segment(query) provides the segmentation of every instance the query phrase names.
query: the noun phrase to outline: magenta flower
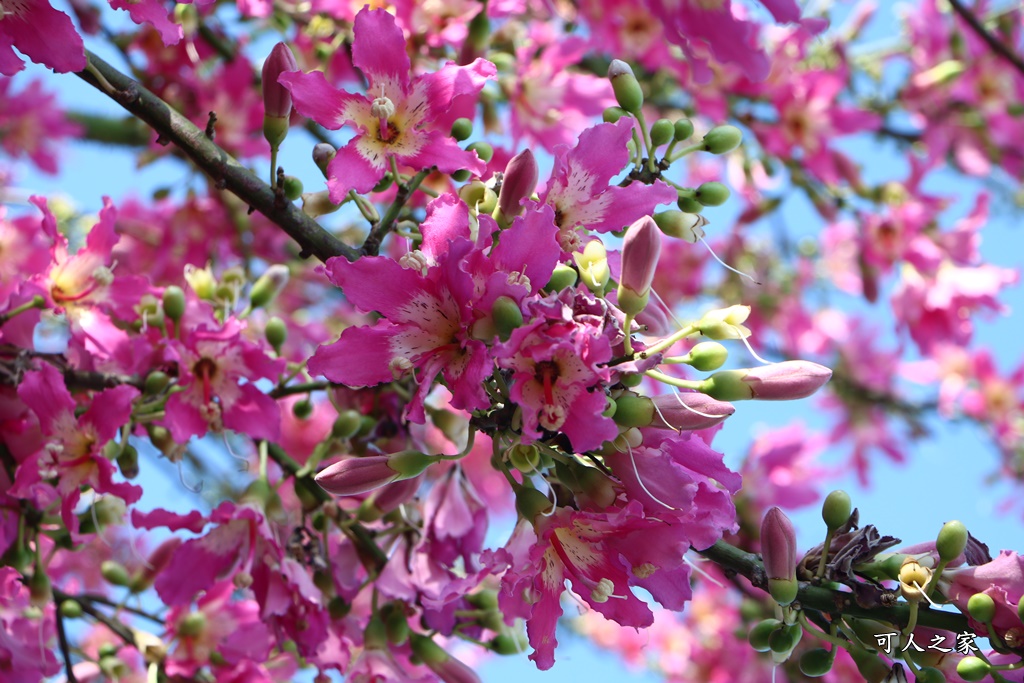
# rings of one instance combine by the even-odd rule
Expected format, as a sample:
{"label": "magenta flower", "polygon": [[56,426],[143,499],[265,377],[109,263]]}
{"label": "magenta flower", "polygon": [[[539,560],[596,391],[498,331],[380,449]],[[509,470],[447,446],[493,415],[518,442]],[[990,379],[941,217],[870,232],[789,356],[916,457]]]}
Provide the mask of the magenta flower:
{"label": "magenta flower", "polygon": [[[143,489],[135,485],[113,482],[114,464],[102,454],[102,449],[130,419],[133,400],[139,396],[139,390],[124,385],[98,392],[89,408],[80,418],[75,415],[76,403],[65,385],[63,375],[50,364],[43,364],[40,370],[27,372],[18,388],[18,397],[37,415],[44,443],[34,455],[20,464],[10,494],[18,497],[35,499],[42,495],[46,500],[35,500],[42,509],[59,499],[62,517],[68,529],[78,531],[78,519],[74,513],[81,496],[82,487],[91,487],[96,493],[116,495],[130,505],[140,498]],[[55,491],[43,483],[54,477],[58,478]]]}
{"label": "magenta flower", "polygon": [[60,73],[84,70],[87,63],[82,39],[67,15],[55,9],[45,0],[21,0],[16,2],[5,2],[0,7],[3,14],[0,24],[0,75],[11,76],[24,68],[23,62],[12,49],[17,48],[32,61],[47,66]]}
{"label": "magenta flower", "polygon": [[11,157],[28,156],[40,170],[53,175],[58,172],[58,157],[64,138],[78,134],[81,128],[67,119],[53,94],[44,90],[41,81],[33,80],[18,92],[14,93],[13,80],[3,78],[0,82],[0,128],[3,132],[0,144]]}
{"label": "magenta flower", "polygon": [[331,199],[339,203],[351,189],[359,193],[369,192],[389,169],[389,157],[394,157],[399,164],[417,170],[435,167],[444,174],[467,168],[479,175],[486,167],[474,153],[462,150],[440,124],[455,99],[466,94],[475,96],[496,71],[494,65],[480,58],[464,68],[450,63],[437,72],[410,79],[410,62],[402,32],[389,12],[364,8],[355,17],[352,61],[363,73],[369,84],[366,96],[340,91],[329,85],[321,71],[283,73],[278,80],[291,91],[296,109],[331,130],[347,123],[357,129],[356,136],[330,161],[328,184]]}
{"label": "magenta flower", "polygon": [[944,572],[943,577],[950,577],[950,586],[943,591],[947,597],[965,613],[969,598],[976,593],[984,593],[990,596],[995,604],[995,615],[992,622],[998,633],[1004,634],[1011,629],[1021,629],[1021,622],[1017,615],[1017,606],[1024,593],[1024,558],[1012,551],[1002,551],[996,558],[985,564]]}

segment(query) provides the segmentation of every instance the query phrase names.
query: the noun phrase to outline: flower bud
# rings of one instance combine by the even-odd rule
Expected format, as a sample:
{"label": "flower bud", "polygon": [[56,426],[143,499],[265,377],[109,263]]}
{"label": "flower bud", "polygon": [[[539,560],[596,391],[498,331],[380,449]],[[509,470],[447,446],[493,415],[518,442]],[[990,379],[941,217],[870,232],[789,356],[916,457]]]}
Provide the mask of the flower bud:
{"label": "flower bud", "polygon": [[852,511],[852,503],[849,494],[842,490],[833,490],[826,498],[823,503],[822,510],[822,517],[829,531],[834,531],[842,527],[848,521]]}
{"label": "flower bud", "polygon": [[751,335],[750,330],[742,325],[749,315],[751,310],[749,306],[734,305],[726,308],[709,311],[694,325],[699,333],[713,340],[742,339]]}
{"label": "flower bud", "polygon": [[578,269],[580,277],[586,286],[594,293],[598,295],[602,294],[610,276],[606,250],[601,240],[591,240],[585,247],[582,253],[576,252],[572,254]]}
{"label": "flower bud", "polygon": [[858,670],[867,683],[882,683],[887,680],[891,670],[889,665],[884,662],[880,657],[868,651],[858,647],[850,648],[850,655],[856,665]]}
{"label": "flower bud", "polygon": [[1022,622],[1024,622],[1024,596],[1023,594],[1018,603],[1017,607],[1017,611],[1018,619]]}
{"label": "flower bud", "polygon": [[704,206],[719,206],[725,203],[728,199],[730,195],[730,191],[727,186],[719,182],[708,182],[701,184],[696,190],[694,198]]}
{"label": "flower bud", "polygon": [[186,305],[184,292],[180,287],[172,285],[165,288],[163,295],[163,307],[165,316],[175,322],[179,321],[184,314]]}
{"label": "flower bud", "polygon": [[749,369],[718,372],[705,380],[702,391],[717,399],[729,401],[750,399],[763,400],[794,400],[810,396],[826,383],[831,376],[831,370],[815,363],[807,361],[787,361]]}
{"label": "flower bud", "polygon": [[361,424],[362,415],[356,410],[349,409],[341,411],[332,426],[331,437],[342,440],[350,438],[356,434]]}
{"label": "flower bud", "polygon": [[661,234],[656,224],[652,218],[645,216],[636,221],[628,228],[623,241],[621,257],[621,275],[618,290],[618,307],[628,315],[634,316],[643,311],[647,304],[651,286],[660,255],[661,245]]}
{"label": "flower bud", "polygon": [[475,152],[479,159],[485,163],[488,163],[493,157],[493,147],[489,144],[483,141],[479,141],[473,143],[466,147],[466,151]]}
{"label": "flower bud", "polygon": [[754,650],[760,652],[766,652],[770,650],[769,639],[771,634],[782,627],[783,623],[779,619],[770,618],[762,621],[755,625],[748,633],[748,641]]}
{"label": "flower bud", "polygon": [[358,457],[349,457],[327,467],[315,476],[315,481],[328,492],[340,496],[350,496],[368,492],[395,481],[413,478],[425,470],[435,459],[413,449],[389,455]]}
{"label": "flower bud", "polygon": [[[774,630],[770,635],[768,640],[769,644],[769,648],[773,653],[788,656],[799,643],[802,637],[802,627],[798,624],[786,624]],[[786,661],[784,657],[782,661]]]}
{"label": "flower bud", "polygon": [[304,420],[312,416],[313,408],[312,402],[308,399],[302,399],[304,400],[296,401],[292,406],[292,413],[297,419]]}
{"label": "flower bud", "polygon": [[922,565],[912,556],[908,556],[904,561],[899,573],[899,580],[902,596],[909,601],[919,601],[925,598],[923,590],[932,577],[932,570]]}
{"label": "flower bud", "polygon": [[694,132],[694,127],[692,123],[689,119],[678,119],[674,125],[674,140],[679,141],[684,141],[692,136]]}
{"label": "flower bud", "polygon": [[617,107],[609,107],[604,110],[602,114],[602,118],[605,123],[615,123],[628,114],[623,108],[615,106]]}
{"label": "flower bud", "polygon": [[274,316],[267,321],[264,332],[267,341],[275,351],[276,353],[280,354],[283,345],[287,339],[287,328],[284,322],[278,317]]}
{"label": "flower bud", "polygon": [[915,683],[946,683],[947,679],[944,673],[939,669],[932,667],[921,667],[915,675]]}
{"label": "flower bud", "polygon": [[288,201],[294,201],[300,198],[303,193],[304,187],[302,182],[298,177],[290,175],[285,175],[283,178],[282,187],[284,195]]}
{"label": "flower bud", "polygon": [[76,600],[68,599],[61,602],[59,608],[61,616],[66,618],[73,619],[81,617],[83,613],[82,605]]}
{"label": "flower bud", "polygon": [[685,362],[695,369],[701,372],[710,372],[719,369],[724,363],[728,356],[728,352],[724,345],[717,342],[700,342],[691,349],[687,354]]}
{"label": "flower bud", "polygon": [[669,210],[654,215],[653,219],[664,234],[684,240],[691,243],[695,243],[705,236],[704,226],[708,224],[708,219],[696,213],[688,213],[676,210]]}
{"label": "flower bud", "polygon": [[129,480],[137,477],[140,471],[139,466],[137,449],[132,444],[126,444],[116,459],[117,464],[122,476]]}
{"label": "flower bud", "polygon": [[472,135],[473,127],[473,122],[467,118],[463,117],[455,120],[452,125],[450,130],[450,134],[455,140],[460,142],[466,140]]}
{"label": "flower bud", "polygon": [[311,218],[315,218],[335,212],[340,208],[340,204],[336,204],[331,201],[329,195],[329,191],[324,190],[312,193],[306,193],[302,195],[302,211]]}
{"label": "flower bud", "polygon": [[629,393],[625,393],[614,400],[616,407],[612,418],[618,425],[626,428],[639,427],[645,427],[652,424],[655,417],[654,403],[650,398]]}
{"label": "flower bud", "polygon": [[764,567],[769,580],[769,591],[774,599],[781,605],[788,605],[796,598],[798,587],[796,576],[796,540],[794,528],[787,516],[777,507],[772,507],[765,515],[761,527],[761,544]]}
{"label": "flower bud", "polygon": [[420,658],[424,664],[440,678],[443,683],[480,683],[479,677],[462,662],[452,657],[430,638],[418,635],[414,635],[411,641],[412,649],[416,656]]}
{"label": "flower bud", "polygon": [[990,672],[990,668],[988,664],[980,658],[972,656],[962,658],[957,664],[956,671],[958,676],[969,683],[981,681],[988,676]]}
{"label": "flower bud", "polygon": [[799,661],[799,667],[801,672],[808,677],[822,677],[832,669],[833,659],[832,653],[822,648],[817,648],[803,653]]}
{"label": "flower bud", "polygon": [[650,135],[652,146],[657,147],[671,142],[674,136],[674,125],[669,119],[659,119],[652,124],[650,130]]}
{"label": "flower bud", "polygon": [[329,175],[328,169],[329,163],[335,158],[337,152],[334,146],[329,143],[321,142],[315,145],[312,151],[312,157],[316,165],[321,171],[325,178]]}
{"label": "flower bud", "polygon": [[289,271],[286,265],[279,264],[273,264],[255,282],[250,293],[250,306],[254,309],[261,308],[272,302],[288,282],[289,278]]}
{"label": "flower bud", "polygon": [[977,621],[984,623],[992,621],[995,616],[995,602],[990,596],[984,593],[978,593],[971,596],[968,601],[967,606],[968,612],[971,617]]}
{"label": "flower bud", "polygon": [[44,569],[37,564],[33,575],[28,579],[27,584],[29,591],[30,604],[35,607],[43,608],[53,600],[52,587],[51,582]]}
{"label": "flower bud", "polygon": [[197,297],[203,300],[212,300],[217,286],[217,281],[208,265],[206,268],[198,268],[189,263],[184,269],[184,278]]}
{"label": "flower bud", "polygon": [[298,66],[294,56],[288,46],[283,42],[279,42],[272,50],[262,67],[262,84],[264,104],[264,137],[273,148],[278,148],[287,135],[289,119],[292,108],[292,97],[290,91],[277,80],[282,73],[298,71]]}
{"label": "flower bud", "polygon": [[740,130],[734,126],[728,125],[723,125],[712,128],[704,137],[703,140],[705,150],[715,155],[725,154],[734,150],[738,147],[742,139],[742,134]]}
{"label": "flower bud", "polygon": [[540,464],[541,460],[539,449],[533,445],[517,444],[510,447],[506,453],[510,465],[521,472],[526,473],[532,473],[536,472]]}
{"label": "flower bud", "polygon": [[968,532],[963,523],[957,520],[953,520],[944,524],[939,533],[936,540],[936,549],[941,561],[950,562],[963,553],[968,541]]}
{"label": "flower bud", "polygon": [[630,66],[621,60],[615,59],[610,64],[608,74],[615,97],[620,107],[635,115],[640,111],[644,101],[642,89]]}
{"label": "flower bud", "polygon": [[551,510],[553,505],[550,499],[544,494],[536,489],[530,487],[522,486],[515,492],[516,504],[516,509],[522,517],[531,522],[539,515],[543,515],[548,514]]}
{"label": "flower bud", "polygon": [[522,213],[521,201],[531,196],[538,182],[538,166],[531,150],[526,149],[512,158],[506,167],[498,197],[498,208],[500,212],[506,219],[510,219]]}
{"label": "flower bud", "polygon": [[106,560],[101,563],[100,572],[104,579],[109,583],[116,586],[126,586],[129,582],[129,576],[124,566],[118,562],[111,560]]}
{"label": "flower bud", "polygon": [[170,381],[169,375],[159,370],[154,370],[148,374],[145,380],[143,390],[146,395],[153,396],[160,394],[166,388]]}
{"label": "flower bud", "polygon": [[566,264],[560,263],[555,266],[548,284],[543,289],[547,292],[558,292],[570,287],[575,286],[578,280],[578,275],[576,270]]}
{"label": "flower bud", "polygon": [[735,407],[729,403],[717,400],[701,392],[680,392],[656,396],[652,400],[655,409],[651,427],[671,429],[678,431],[707,429],[720,423],[735,412]]}
{"label": "flower bud", "polygon": [[495,299],[492,308],[492,316],[497,334],[502,341],[507,341],[514,330],[523,324],[523,315],[518,303],[508,296],[500,296]]}

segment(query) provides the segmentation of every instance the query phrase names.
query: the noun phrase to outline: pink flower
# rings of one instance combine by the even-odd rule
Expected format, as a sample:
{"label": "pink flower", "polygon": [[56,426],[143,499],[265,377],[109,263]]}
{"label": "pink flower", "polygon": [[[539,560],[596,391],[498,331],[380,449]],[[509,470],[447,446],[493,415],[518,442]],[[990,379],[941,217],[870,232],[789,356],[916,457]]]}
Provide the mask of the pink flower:
{"label": "pink flower", "polygon": [[[133,484],[113,482],[115,466],[102,452],[103,448],[130,419],[133,401],[139,396],[139,390],[129,386],[118,386],[95,394],[91,405],[80,418],[75,415],[76,403],[65,385],[63,375],[50,364],[44,363],[40,370],[27,372],[18,388],[18,396],[38,417],[40,429],[45,440],[43,447],[19,466],[11,494],[23,498],[45,496],[43,508],[59,499],[64,523],[73,532],[78,529],[78,519],[74,513],[81,496],[81,487],[86,486],[101,494],[112,494],[131,504],[140,498],[143,489]],[[57,477],[55,490],[42,482]]]}
{"label": "pink flower", "polygon": [[632,124],[628,118],[616,124],[600,124],[583,131],[575,148],[558,146],[555,151],[555,158],[550,181],[540,195],[540,204],[548,204],[555,211],[555,222],[560,231],[559,241],[564,251],[574,251],[580,246],[581,237],[576,228],[600,232],[617,231],[643,217],[651,215],[657,205],[676,202],[677,192],[661,181],[649,186],[637,182],[624,187],[610,185],[610,181],[630,162],[626,143],[631,138]]}
{"label": "pink flower", "polygon": [[1,79],[0,87],[0,143],[11,157],[27,156],[40,170],[53,175],[58,172],[58,157],[63,139],[78,134],[81,128],[66,118],[54,95],[44,90],[41,81],[33,80],[16,94],[13,90],[13,80]]}
{"label": "pink flower", "polygon": [[367,96],[336,90],[328,84],[322,72],[282,74],[278,80],[291,90],[296,110],[331,130],[347,123],[357,128],[357,135],[330,161],[328,184],[332,201],[341,202],[350,190],[362,193],[369,192],[389,169],[389,157],[394,157],[398,163],[418,171],[435,167],[444,174],[465,168],[481,174],[485,167],[475,154],[461,149],[440,123],[456,98],[465,95],[475,95],[496,72],[494,65],[479,58],[466,68],[450,63],[437,72],[410,79],[410,64],[404,37],[393,16],[385,11],[364,9],[357,14],[354,24],[353,61],[369,81]]}
{"label": "pink flower", "polygon": [[56,637],[52,605],[47,606],[41,617],[32,618],[27,611],[30,605],[29,589],[22,582],[20,573],[14,567],[0,567],[0,667],[6,683],[35,683],[60,672],[61,665],[54,654],[51,643]]}
{"label": "pink flower", "polygon": [[944,572],[943,577],[950,577],[950,582],[944,593],[957,607],[966,614],[968,601],[973,594],[983,593],[991,597],[995,604],[995,615],[992,622],[998,634],[1005,635],[1008,630],[1013,629],[1018,633],[1024,634],[1017,612],[1017,606],[1024,593],[1024,558],[1014,552],[1004,550],[993,560],[985,564]]}
{"label": "pink flower", "polygon": [[82,39],[75,29],[69,17],[51,6],[47,0],[22,0],[18,2],[5,2],[2,7],[3,19],[0,23],[0,75],[11,76],[24,68],[23,61],[13,52],[16,47],[32,61],[47,66],[60,73],[80,71],[86,67],[86,59]]}

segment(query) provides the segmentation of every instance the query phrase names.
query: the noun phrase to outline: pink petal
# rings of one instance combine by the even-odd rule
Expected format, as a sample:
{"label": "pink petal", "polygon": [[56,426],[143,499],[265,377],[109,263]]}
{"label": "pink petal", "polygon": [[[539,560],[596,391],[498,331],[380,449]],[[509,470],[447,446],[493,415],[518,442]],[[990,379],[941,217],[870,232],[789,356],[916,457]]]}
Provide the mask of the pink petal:
{"label": "pink petal", "polygon": [[344,147],[338,150],[328,167],[328,186],[331,200],[336,203],[342,202],[350,190],[354,190],[358,193],[367,193],[381,180],[388,168],[387,154],[389,153],[385,145],[365,135],[358,135]]}
{"label": "pink petal", "polygon": [[394,379],[389,365],[394,355],[391,351],[391,338],[395,333],[397,326],[378,323],[378,327],[347,328],[338,341],[332,344],[320,346],[309,361],[308,368],[311,375],[322,375],[331,381],[355,387],[373,386]]}
{"label": "pink petal", "polygon": [[[410,60],[406,51],[406,41],[401,29],[397,26],[394,16],[382,9],[370,10],[364,7],[356,16],[354,23],[354,38],[352,50],[352,62],[369,80],[372,94],[376,96],[381,85],[399,87],[403,95],[407,93],[409,84]],[[390,94],[385,90],[384,95],[395,99],[397,93]]]}
{"label": "pink petal", "polygon": [[54,429],[55,423],[61,416],[74,412],[75,402],[65,385],[63,376],[54,366],[44,362],[40,370],[27,372],[18,388],[18,396],[37,416],[44,432],[50,432]]}

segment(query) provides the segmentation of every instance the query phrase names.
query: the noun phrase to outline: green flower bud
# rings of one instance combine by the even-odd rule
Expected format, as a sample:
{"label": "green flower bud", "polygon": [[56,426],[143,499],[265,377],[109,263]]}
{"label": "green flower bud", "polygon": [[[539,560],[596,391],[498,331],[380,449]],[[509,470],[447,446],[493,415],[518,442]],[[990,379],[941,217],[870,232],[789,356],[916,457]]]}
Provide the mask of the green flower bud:
{"label": "green flower bud", "polygon": [[357,433],[361,425],[362,415],[356,410],[349,409],[341,411],[332,426],[331,434],[333,438],[342,440],[351,438]]}
{"label": "green flower bud", "polygon": [[328,612],[332,619],[337,620],[343,619],[345,617],[350,613],[352,606],[350,603],[340,596],[336,596],[328,602]]}
{"label": "green flower bud", "polygon": [[822,517],[828,530],[834,531],[846,524],[852,512],[852,505],[850,496],[844,490],[834,490],[828,495],[823,503],[822,510]]}
{"label": "green flower bud", "polygon": [[946,676],[938,669],[931,667],[922,667],[917,671],[915,678],[915,683],[945,683],[947,680]]}
{"label": "green flower bud", "polygon": [[537,471],[541,461],[540,451],[537,447],[532,445],[516,444],[508,449],[507,456],[510,464],[516,469],[524,473],[532,473]]}
{"label": "green flower bud", "polygon": [[146,378],[143,389],[144,393],[151,396],[159,394],[166,388],[170,381],[169,377],[166,373],[157,370],[149,373]]}
{"label": "green flower bud", "polygon": [[728,199],[730,195],[730,190],[723,184],[719,182],[704,182],[696,190],[695,199],[705,206],[719,206],[725,203]]}
{"label": "green flower bud", "polygon": [[1018,602],[1017,609],[1017,614],[1020,621],[1024,623],[1024,594]]}
{"label": "green flower bud", "polygon": [[959,661],[956,668],[957,675],[969,683],[980,681],[987,677],[990,671],[989,665],[978,657],[968,656]]}
{"label": "green flower bud", "polygon": [[565,264],[561,263],[556,265],[548,282],[544,289],[546,292],[558,292],[575,285],[578,280],[578,275],[576,270]]}
{"label": "green flower bud", "polygon": [[801,672],[808,677],[819,677],[824,675],[831,670],[833,663],[833,658],[832,653],[827,650],[821,648],[817,648],[806,652],[802,655],[799,661],[799,667]]}
{"label": "green flower bud", "polygon": [[276,353],[280,354],[283,345],[287,339],[287,328],[284,322],[278,317],[274,316],[267,321],[264,332],[267,340]]}
{"label": "green flower bud", "polygon": [[674,125],[674,139],[681,142],[686,140],[692,136],[694,132],[694,127],[692,123],[689,119],[678,119]]}
{"label": "green flower bud", "polygon": [[582,253],[578,252],[573,253],[573,258],[577,266],[580,277],[585,285],[594,293],[600,296],[604,293],[604,288],[610,277],[610,270],[608,265],[606,249],[600,240],[591,240],[585,247]]}
{"label": "green flower bud", "polygon": [[677,201],[677,207],[683,212],[689,214],[699,214],[704,209],[704,205],[699,202],[692,196],[688,196],[680,195]]}
{"label": "green flower bud", "polygon": [[182,637],[197,637],[203,634],[207,624],[206,615],[199,611],[192,611],[177,623],[176,633]]}
{"label": "green flower bud", "polygon": [[632,374],[625,374],[620,379],[620,383],[625,387],[630,388],[634,388],[640,385],[643,381],[643,375],[639,373],[634,373]]}
{"label": "green flower bud", "polygon": [[490,162],[493,157],[493,147],[489,144],[483,141],[479,141],[473,143],[466,147],[466,151],[475,152],[482,162],[486,163]]}
{"label": "green flower bud", "polygon": [[304,188],[301,180],[297,177],[285,174],[282,187],[285,197],[290,201],[296,201],[301,197]]}
{"label": "green flower bud", "polygon": [[968,601],[967,606],[968,612],[971,617],[977,621],[984,623],[992,621],[995,615],[995,604],[993,599],[988,595],[984,593],[978,593],[971,596]]}
{"label": "green flower bud", "polygon": [[254,283],[250,293],[250,305],[253,309],[265,307],[273,301],[289,281],[289,271],[286,265],[274,264],[267,269]]}
{"label": "green flower bud", "polygon": [[301,420],[309,418],[313,411],[313,405],[309,399],[303,399],[293,404],[292,408],[292,412],[295,417]]}
{"label": "green flower bud", "polygon": [[464,182],[470,178],[471,174],[469,170],[465,169],[459,169],[451,174],[452,180],[456,182]]}
{"label": "green flower bud", "polygon": [[798,624],[786,624],[770,633],[768,640],[770,650],[774,653],[783,654],[791,652],[800,642],[802,635],[802,627]]}
{"label": "green flower bud", "polygon": [[463,117],[455,120],[452,125],[450,134],[455,140],[460,142],[466,140],[472,135],[473,129],[473,122],[467,118]]}
{"label": "green flower bud", "polygon": [[656,147],[667,144],[672,141],[674,134],[674,125],[670,120],[662,118],[656,121],[651,125],[650,134],[652,145]]}
{"label": "green flower bud", "polygon": [[617,409],[617,405],[615,401],[609,397],[606,397],[606,407],[604,411],[602,411],[602,417],[609,418],[613,417],[615,414]]}
{"label": "green flower bud", "polygon": [[874,654],[857,647],[850,649],[850,656],[854,661],[859,671],[867,683],[882,683],[887,680],[891,670],[889,666],[884,661]]}
{"label": "green flower bud", "polygon": [[133,479],[138,476],[139,472],[138,450],[131,444],[126,444],[117,457],[116,461],[121,474],[127,479]]}
{"label": "green flower bud", "polygon": [[621,108],[622,107],[609,107],[604,110],[602,116],[604,122],[609,123],[615,123],[624,116],[628,115],[628,112]]}
{"label": "green flower bud", "polygon": [[43,569],[37,565],[34,574],[29,578],[27,583],[29,591],[30,603],[32,606],[42,608],[51,602],[53,598],[52,593],[52,586],[50,580]]}
{"label": "green flower bud", "polygon": [[752,399],[754,394],[750,386],[742,381],[746,374],[746,370],[729,370],[715,373],[702,383],[700,390],[715,399],[723,401],[731,401]]}
{"label": "green flower bud", "polygon": [[654,220],[663,233],[669,236],[685,240],[691,243],[695,243],[705,235],[704,226],[708,224],[708,219],[698,214],[674,210],[670,210],[653,215]]}
{"label": "green flower bud", "polygon": [[469,604],[481,610],[498,610],[498,596],[496,591],[484,589],[476,593],[466,596],[466,599]]}
{"label": "green flower bud", "polygon": [[124,586],[128,585],[130,578],[126,569],[122,564],[113,560],[106,560],[101,563],[100,571],[103,577],[108,583],[118,586]]}
{"label": "green flower bud", "polygon": [[782,627],[782,623],[779,619],[770,618],[762,621],[755,625],[748,633],[748,641],[755,651],[762,652],[766,652],[770,650],[769,639],[771,634]]}
{"label": "green flower bud", "polygon": [[315,145],[312,152],[312,157],[314,162],[325,178],[329,176],[328,167],[330,163],[336,155],[337,151],[330,143],[320,142]]}
{"label": "green flower bud", "polygon": [[639,112],[644,102],[643,91],[631,68],[627,63],[616,59],[611,62],[608,73],[615,97],[620,107],[634,115]]}
{"label": "green flower bud", "polygon": [[183,290],[177,286],[172,285],[165,288],[163,295],[163,308],[165,316],[175,322],[179,321],[185,313],[185,296]]}
{"label": "green flower bud", "polygon": [[728,125],[723,125],[712,128],[704,137],[703,140],[705,150],[713,154],[719,155],[728,153],[734,150],[740,145],[742,138],[742,134],[740,130],[734,126]]}
{"label": "green flower bud", "polygon": [[689,365],[700,372],[710,372],[719,369],[724,363],[728,356],[728,352],[725,346],[717,342],[710,341],[699,343],[693,347],[687,355]]}
{"label": "green flower bud", "polygon": [[492,309],[493,318],[499,338],[503,341],[507,341],[514,330],[522,325],[524,320],[519,306],[512,298],[505,296],[500,296],[495,299]]}
{"label": "green flower bud", "polygon": [[397,607],[389,611],[384,623],[388,642],[396,646],[401,646],[405,644],[409,637],[410,630],[407,618],[402,609]]}
{"label": "green flower bud", "polygon": [[624,394],[615,400],[616,408],[613,418],[617,425],[627,428],[648,426],[653,422],[655,414],[653,402],[650,398],[633,394]]}
{"label": "green flower bud", "polygon": [[545,494],[536,489],[523,486],[516,491],[516,508],[520,515],[531,522],[539,515],[546,514],[550,512],[552,508],[552,503]]}
{"label": "green flower bud", "polygon": [[289,129],[289,118],[265,115],[263,122],[263,133],[264,137],[273,148],[279,147],[286,137]]}
{"label": "green flower bud", "polygon": [[115,656],[104,656],[99,658],[98,664],[101,671],[106,677],[111,679],[116,680],[124,676],[128,671],[126,664],[119,658]]}
{"label": "green flower bud", "polygon": [[963,553],[967,543],[969,534],[964,524],[957,520],[953,520],[944,524],[939,533],[936,540],[936,549],[940,559],[946,562],[950,562]]}
{"label": "green flower bud", "polygon": [[524,651],[520,646],[517,640],[514,636],[506,634],[499,634],[492,639],[488,645],[491,650],[500,655],[511,655],[518,654]]}
{"label": "green flower bud", "polygon": [[68,599],[60,603],[60,612],[63,617],[72,619],[81,617],[83,613],[83,610],[80,603],[76,600]]}

